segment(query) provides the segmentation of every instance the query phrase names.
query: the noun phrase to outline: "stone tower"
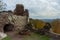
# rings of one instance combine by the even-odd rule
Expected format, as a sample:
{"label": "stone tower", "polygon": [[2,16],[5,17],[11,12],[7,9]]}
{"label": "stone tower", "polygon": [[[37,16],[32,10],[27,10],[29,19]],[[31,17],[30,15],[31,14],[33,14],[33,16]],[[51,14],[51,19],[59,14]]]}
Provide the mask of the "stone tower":
{"label": "stone tower", "polygon": [[[13,24],[15,26],[15,30],[19,31],[19,30],[23,30],[26,24],[27,25],[28,22],[28,17],[29,17],[28,10],[27,9],[26,10],[24,9],[24,6],[22,4],[17,4],[15,9],[15,7],[14,14],[11,17],[9,17],[11,19],[11,17],[12,17],[12,20],[10,20],[11,24]],[[25,11],[24,11],[25,10]]]}
{"label": "stone tower", "polygon": [[14,13],[15,15],[19,15],[23,16],[24,12],[24,6],[21,4],[16,4],[16,9],[15,7]]}

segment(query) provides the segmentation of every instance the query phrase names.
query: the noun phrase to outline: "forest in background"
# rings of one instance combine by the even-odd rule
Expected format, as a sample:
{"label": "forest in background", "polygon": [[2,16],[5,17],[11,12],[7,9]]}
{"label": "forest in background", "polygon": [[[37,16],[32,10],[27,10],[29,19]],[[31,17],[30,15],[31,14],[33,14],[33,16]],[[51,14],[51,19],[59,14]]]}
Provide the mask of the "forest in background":
{"label": "forest in background", "polygon": [[[33,29],[40,29],[44,27],[46,25],[44,24],[48,22],[46,21],[45,21],[38,19],[34,19],[30,18],[29,21],[30,19],[29,23],[33,25]],[[60,34],[59,29],[60,31],[59,27],[60,29],[60,19],[51,19],[47,21],[49,21],[48,24],[49,22],[51,26],[53,30],[53,31]],[[51,20],[53,21],[50,21]]]}

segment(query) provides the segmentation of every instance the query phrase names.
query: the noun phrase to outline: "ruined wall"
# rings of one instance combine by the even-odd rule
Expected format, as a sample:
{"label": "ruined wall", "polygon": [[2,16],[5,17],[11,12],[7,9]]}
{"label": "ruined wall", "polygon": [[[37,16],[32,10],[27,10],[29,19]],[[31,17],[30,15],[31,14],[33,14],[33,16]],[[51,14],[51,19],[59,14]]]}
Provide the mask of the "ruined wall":
{"label": "ruined wall", "polygon": [[[15,12],[14,12],[14,15],[15,15],[15,26],[16,26],[16,30],[23,30],[23,29],[28,22],[28,10],[26,10],[24,9],[24,6],[22,4],[18,4],[16,5]],[[25,10],[25,11],[24,11]]]}
{"label": "ruined wall", "polygon": [[21,4],[16,4],[16,7],[14,11],[14,14],[17,15],[23,16],[24,12],[24,6]]}
{"label": "ruined wall", "polygon": [[25,11],[24,15],[26,15],[26,22],[28,25],[29,19],[29,13],[28,9],[25,9]]}
{"label": "ruined wall", "polygon": [[14,25],[14,31],[17,31],[15,30],[20,31],[18,30],[23,30],[25,26],[28,22],[29,14],[27,9],[24,9],[24,6],[21,4],[17,4],[15,9],[14,12],[10,11],[5,11],[0,13],[0,31],[4,32],[3,28],[5,24],[9,24],[10,23]]}
{"label": "ruined wall", "polygon": [[0,32],[4,32],[3,29],[3,28],[6,23],[7,25],[9,21],[8,18],[8,13],[4,12],[3,11],[0,15]]}

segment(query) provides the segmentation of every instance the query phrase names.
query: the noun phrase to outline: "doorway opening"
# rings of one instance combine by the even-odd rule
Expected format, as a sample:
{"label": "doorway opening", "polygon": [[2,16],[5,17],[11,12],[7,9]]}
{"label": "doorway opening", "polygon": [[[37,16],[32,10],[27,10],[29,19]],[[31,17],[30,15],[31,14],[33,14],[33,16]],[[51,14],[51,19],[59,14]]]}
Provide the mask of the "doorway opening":
{"label": "doorway opening", "polygon": [[4,33],[7,32],[13,31],[14,27],[14,25],[10,24],[6,24],[3,29]]}

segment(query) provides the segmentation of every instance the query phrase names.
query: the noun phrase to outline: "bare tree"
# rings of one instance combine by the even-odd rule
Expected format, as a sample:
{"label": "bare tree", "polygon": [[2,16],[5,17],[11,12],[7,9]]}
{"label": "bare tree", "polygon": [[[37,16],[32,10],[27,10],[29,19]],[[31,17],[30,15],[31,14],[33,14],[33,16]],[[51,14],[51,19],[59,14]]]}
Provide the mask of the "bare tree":
{"label": "bare tree", "polygon": [[2,1],[4,0],[0,0],[0,11],[5,11],[6,10],[6,6],[8,6]]}

